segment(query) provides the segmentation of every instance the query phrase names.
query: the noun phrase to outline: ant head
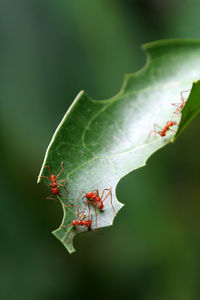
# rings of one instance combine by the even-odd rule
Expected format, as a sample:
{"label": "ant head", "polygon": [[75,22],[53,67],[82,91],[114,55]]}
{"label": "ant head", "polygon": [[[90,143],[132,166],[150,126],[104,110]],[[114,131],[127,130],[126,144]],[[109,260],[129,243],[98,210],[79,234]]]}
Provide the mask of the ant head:
{"label": "ant head", "polygon": [[86,198],[87,193],[83,192],[82,192],[79,197],[83,194],[83,195],[82,199]]}
{"label": "ant head", "polygon": [[87,227],[90,228],[91,226],[91,220],[89,218],[87,221]]}
{"label": "ant head", "polygon": [[56,176],[55,175],[51,175],[50,177],[52,181],[55,181],[56,180]]}
{"label": "ant head", "polygon": [[92,192],[89,192],[84,196],[88,199],[92,198],[93,194]]}
{"label": "ant head", "polygon": [[162,131],[159,131],[159,133],[162,137],[166,136],[166,133]]}
{"label": "ant head", "polygon": [[103,209],[104,205],[103,206],[103,202],[100,202],[99,206],[98,207],[100,210]]}
{"label": "ant head", "polygon": [[76,226],[76,220],[73,220],[72,223],[73,226]]}
{"label": "ant head", "polygon": [[52,193],[55,194],[59,194],[59,190],[57,186],[52,188]]}

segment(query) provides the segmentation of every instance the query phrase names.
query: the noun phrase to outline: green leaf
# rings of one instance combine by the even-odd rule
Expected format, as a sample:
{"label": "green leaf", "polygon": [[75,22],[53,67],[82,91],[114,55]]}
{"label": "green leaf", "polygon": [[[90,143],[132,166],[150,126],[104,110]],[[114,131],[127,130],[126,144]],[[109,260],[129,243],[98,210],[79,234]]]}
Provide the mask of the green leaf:
{"label": "green leaf", "polygon": [[[174,114],[177,108],[171,104],[181,102],[180,91],[191,89],[192,83],[200,78],[200,41],[176,40],[167,40],[151,43],[143,46],[147,56],[147,64],[143,69],[134,74],[127,75],[121,90],[117,95],[110,99],[102,101],[91,100],[84,91],[80,92],[67,112],[54,134],[46,153],[42,168],[39,176],[49,176],[47,165],[51,167],[51,174],[58,174],[61,168],[61,162],[64,162],[64,170],[58,179],[67,180],[68,184],[64,183],[65,188],[61,187],[59,198],[63,206],[64,216],[61,224],[67,228],[60,227],[52,233],[60,240],[70,253],[74,252],[73,238],[77,232],[76,226],[69,225],[77,218],[77,206],[69,208],[69,203],[78,204],[81,211],[85,210],[88,215],[86,203],[79,194],[89,192],[97,188],[101,194],[105,188],[111,188],[114,209],[117,213],[123,205],[117,200],[115,192],[116,186],[120,179],[128,173],[145,165],[148,158],[156,151],[170,142],[175,135],[174,131],[169,130],[164,138],[154,133],[149,135],[155,123],[164,128],[167,121],[172,120],[179,123],[181,114]],[[97,227],[94,206],[90,204],[90,212],[92,219],[92,230],[111,225],[115,216],[109,196],[104,203],[106,207],[100,212],[97,208]],[[45,178],[39,177],[38,181],[49,183]],[[84,231],[84,227],[80,226],[78,233]],[[187,115],[187,123],[192,119]],[[173,126],[172,130],[177,130],[177,126]],[[193,115],[197,111],[195,106]]]}
{"label": "green leaf", "polygon": [[185,127],[189,125],[189,124],[197,115],[200,111],[200,81],[194,83],[190,94],[186,104],[183,108],[182,111],[182,116],[181,121],[180,121],[178,130],[175,137],[174,136],[174,140],[180,135],[185,128]]}

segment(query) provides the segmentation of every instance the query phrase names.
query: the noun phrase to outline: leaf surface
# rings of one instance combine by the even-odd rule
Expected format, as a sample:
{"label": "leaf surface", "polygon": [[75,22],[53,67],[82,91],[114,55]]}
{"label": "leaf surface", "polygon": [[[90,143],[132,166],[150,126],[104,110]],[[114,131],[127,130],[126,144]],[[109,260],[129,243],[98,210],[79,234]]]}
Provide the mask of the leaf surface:
{"label": "leaf surface", "polygon": [[[54,135],[48,147],[38,180],[49,184],[49,181],[41,176],[49,176],[48,168],[43,167],[49,165],[51,174],[58,174],[61,169],[61,161],[65,168],[57,180],[67,180],[68,184],[62,183],[65,187],[59,186],[60,192],[59,199],[63,207],[64,214],[62,224],[65,228],[60,227],[52,233],[60,240],[70,253],[74,252],[73,239],[76,234],[86,230],[84,226],[72,226],[72,221],[84,217],[84,210],[86,215],[85,220],[92,219],[92,225],[91,230],[111,225],[115,216],[114,209],[116,214],[123,205],[117,200],[115,192],[116,186],[120,179],[128,173],[145,165],[148,158],[156,151],[167,144],[173,139],[178,126],[171,127],[174,131],[169,130],[164,138],[152,131],[155,123],[162,128],[157,130],[161,130],[169,120],[179,123],[182,114],[175,114],[177,108],[172,103],[181,103],[180,91],[191,89],[193,83],[200,78],[200,41],[176,40],[167,40],[152,43],[142,46],[148,58],[145,67],[138,72],[126,76],[122,88],[118,94],[111,99],[98,101],[90,98],[84,91],[80,92],[63,118]],[[95,206],[90,203],[90,213],[82,194],[98,189],[100,194],[106,188],[112,188],[113,211],[110,194],[104,202],[105,208],[101,211],[97,209],[97,218],[95,212]],[[190,101],[184,106],[184,119],[180,122],[180,132],[192,119],[189,106],[193,108],[193,117],[199,110],[199,100],[195,107]],[[193,87],[197,88],[196,94],[200,92],[199,83]],[[77,217],[77,203],[81,213]],[[75,207],[68,207],[72,203]]]}

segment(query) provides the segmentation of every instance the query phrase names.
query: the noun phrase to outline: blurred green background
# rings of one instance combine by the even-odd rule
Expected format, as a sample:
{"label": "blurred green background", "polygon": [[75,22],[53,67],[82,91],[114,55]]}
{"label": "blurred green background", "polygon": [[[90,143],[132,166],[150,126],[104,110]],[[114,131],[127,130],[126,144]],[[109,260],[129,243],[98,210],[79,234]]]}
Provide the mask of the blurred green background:
{"label": "blurred green background", "polygon": [[44,199],[49,192],[45,186],[36,182],[46,148],[57,125],[79,91],[83,89],[94,99],[108,98],[117,93],[122,85],[124,74],[136,71],[145,64],[145,54],[139,49],[142,43],[167,38],[200,38],[200,2],[196,0],[134,0],[1,0],[0,5],[0,115],[1,130],[0,135],[1,168],[0,175],[1,197],[0,222],[1,239],[0,256],[0,299],[40,300],[129,298],[144,300],[193,300],[200,299],[200,204],[199,199],[200,189],[199,182],[200,176],[199,141],[197,137],[199,133],[200,119],[196,118],[174,145],[168,146],[151,157],[146,167],[138,170],[122,179],[117,188],[117,194],[120,201],[127,204],[119,213],[113,226],[104,230],[105,234],[91,233],[79,235],[75,240],[76,253],[70,256],[62,245],[49,233],[59,225],[62,217],[62,210],[57,202]]}

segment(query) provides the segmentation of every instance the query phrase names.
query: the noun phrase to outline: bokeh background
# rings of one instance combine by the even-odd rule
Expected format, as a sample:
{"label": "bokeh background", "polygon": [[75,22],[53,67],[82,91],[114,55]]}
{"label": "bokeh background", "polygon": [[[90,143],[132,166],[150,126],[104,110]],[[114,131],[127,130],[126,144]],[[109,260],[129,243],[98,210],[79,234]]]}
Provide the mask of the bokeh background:
{"label": "bokeh background", "polygon": [[45,186],[36,182],[46,148],[57,125],[79,91],[83,89],[94,99],[104,99],[112,96],[118,92],[123,82],[124,74],[136,71],[145,64],[145,55],[140,49],[140,44],[164,38],[200,38],[200,2],[196,0],[58,0],[0,0],[0,153],[1,164],[0,179],[1,194],[0,211],[0,299],[40,300],[132,298],[137,300],[193,300],[200,299],[200,185],[199,130],[200,118],[196,118],[174,145],[170,145],[153,155],[148,162],[147,166],[128,175],[119,182],[117,189],[117,194],[120,201],[127,204],[119,213],[113,226],[104,230],[105,234],[91,233],[79,235],[75,240],[76,253],[70,256],[62,245],[50,234],[60,223],[62,216],[61,208],[57,202],[44,199],[49,191]]}

